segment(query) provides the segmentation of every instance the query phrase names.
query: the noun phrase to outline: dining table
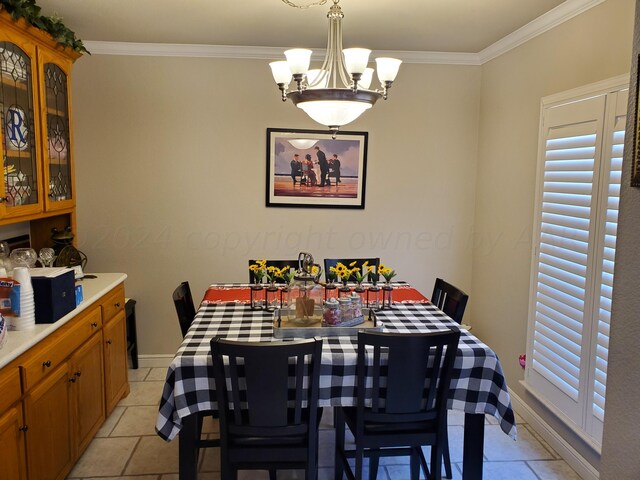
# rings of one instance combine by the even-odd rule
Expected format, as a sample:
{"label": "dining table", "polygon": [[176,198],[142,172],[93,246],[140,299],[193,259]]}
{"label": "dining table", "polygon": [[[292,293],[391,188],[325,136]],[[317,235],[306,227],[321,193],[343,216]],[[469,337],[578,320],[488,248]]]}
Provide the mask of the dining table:
{"label": "dining table", "polygon": [[[250,284],[212,284],[207,290],[192,323],[168,369],[157,416],[156,433],[167,442],[179,435],[179,480],[193,480],[197,479],[198,437],[198,416],[205,412],[216,412],[217,407],[209,342],[215,337],[243,341],[281,341],[274,337],[274,312],[266,309],[253,309],[250,304]],[[485,414],[493,416],[504,433],[515,440],[517,431],[510,396],[499,359],[490,347],[456,323],[413,287],[405,283],[393,283],[393,307],[375,311],[376,322],[382,324],[382,331],[409,334],[459,328],[461,334],[453,370],[447,409],[465,412],[463,450],[463,480],[482,480]],[[356,406],[356,386],[357,335],[329,336],[323,339],[320,379],[319,403],[320,407]]]}

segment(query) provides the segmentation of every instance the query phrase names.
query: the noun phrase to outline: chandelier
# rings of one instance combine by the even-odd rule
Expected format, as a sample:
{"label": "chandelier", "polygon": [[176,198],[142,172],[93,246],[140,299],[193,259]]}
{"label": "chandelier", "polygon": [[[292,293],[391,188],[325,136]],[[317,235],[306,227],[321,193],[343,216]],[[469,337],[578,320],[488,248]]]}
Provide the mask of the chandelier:
{"label": "chandelier", "polygon": [[[337,0],[333,0],[333,4],[328,12],[329,27],[326,54],[322,66],[318,69],[309,70],[312,50],[297,48],[285,51],[286,61],[278,61],[269,63],[274,79],[282,94],[282,101],[289,99],[315,121],[328,127],[335,137],[340,127],[354,121],[365,111],[371,108],[379,98],[387,99],[387,94],[398,72],[401,60],[386,57],[376,58],[377,75],[382,89],[370,90],[374,69],[367,67],[371,50],[360,48],[342,49],[342,20],[344,16]],[[296,85],[295,90],[287,91],[292,78]],[[287,0],[282,1],[287,4],[299,8],[305,8],[309,6],[298,6]],[[321,1],[311,5],[323,5],[327,0]]]}

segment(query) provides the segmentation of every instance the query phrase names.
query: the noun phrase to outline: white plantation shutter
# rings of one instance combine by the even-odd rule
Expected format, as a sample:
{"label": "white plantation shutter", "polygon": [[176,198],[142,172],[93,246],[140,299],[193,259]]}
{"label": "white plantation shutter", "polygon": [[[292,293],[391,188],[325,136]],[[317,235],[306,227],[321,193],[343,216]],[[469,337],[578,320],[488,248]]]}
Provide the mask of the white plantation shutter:
{"label": "white plantation shutter", "polygon": [[555,412],[596,444],[600,443],[604,408],[609,321],[622,150],[621,134],[624,130],[624,111],[620,108],[627,94],[609,90],[547,104],[543,103],[532,275],[526,385]]}
{"label": "white plantation shutter", "polygon": [[618,212],[622,166],[628,94],[624,91],[618,93],[615,99],[615,108],[610,108],[609,128],[605,129],[606,138],[603,154],[603,166],[601,192],[601,227],[598,263],[600,267],[599,291],[596,291],[597,310],[596,315],[597,320],[594,324],[594,344],[595,352],[592,369],[593,373],[591,397],[591,411],[587,421],[587,431],[597,438],[601,438],[602,434],[604,415],[608,352],[614,265]]}

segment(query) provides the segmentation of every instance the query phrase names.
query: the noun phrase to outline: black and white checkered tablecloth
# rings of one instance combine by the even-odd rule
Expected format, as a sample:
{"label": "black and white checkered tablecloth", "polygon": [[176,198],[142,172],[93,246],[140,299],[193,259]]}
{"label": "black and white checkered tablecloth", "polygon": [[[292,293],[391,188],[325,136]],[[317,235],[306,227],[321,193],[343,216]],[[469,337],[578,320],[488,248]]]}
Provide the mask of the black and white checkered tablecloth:
{"label": "black and white checkered tablecloth", "polygon": [[[182,418],[199,411],[212,410],[216,408],[211,369],[210,341],[215,336],[244,341],[273,341],[272,313],[261,310],[252,311],[247,305],[235,303],[202,305],[168,370],[156,424],[157,433],[166,440],[171,440],[177,435],[182,425]],[[464,329],[462,333],[455,363],[448,408],[469,413],[487,413],[497,418],[503,431],[515,439],[516,433],[515,420],[507,387],[499,360],[491,349]],[[324,337],[320,384],[320,406],[355,406],[357,337]],[[384,325],[385,331],[406,333],[432,331],[458,325],[432,304],[396,304],[393,309],[377,312],[377,317]]]}

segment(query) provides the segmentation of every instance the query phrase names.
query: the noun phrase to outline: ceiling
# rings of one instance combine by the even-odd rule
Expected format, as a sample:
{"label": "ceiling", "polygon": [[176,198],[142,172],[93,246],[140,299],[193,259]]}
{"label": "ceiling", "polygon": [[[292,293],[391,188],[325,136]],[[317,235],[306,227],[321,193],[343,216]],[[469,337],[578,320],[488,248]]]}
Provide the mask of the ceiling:
{"label": "ceiling", "polygon": [[[56,15],[84,41],[106,41],[152,43],[321,48],[326,46],[327,22],[326,15],[333,0],[328,0],[326,4],[306,9],[294,8],[278,0],[36,0],[45,15]],[[429,52],[456,52],[477,53],[562,3],[589,3],[582,0],[459,0],[340,0],[344,14],[343,27],[344,47],[362,46],[372,49]],[[320,0],[290,0],[304,6]]]}

